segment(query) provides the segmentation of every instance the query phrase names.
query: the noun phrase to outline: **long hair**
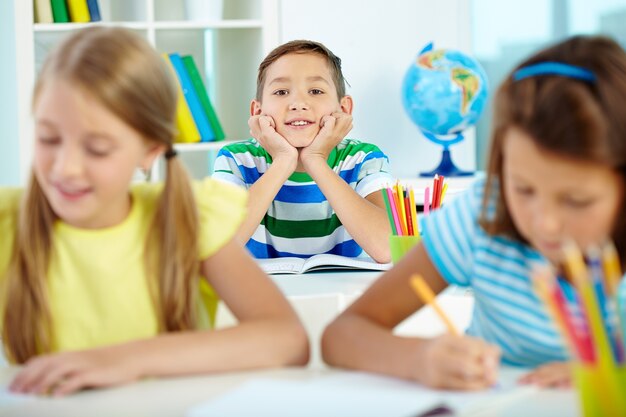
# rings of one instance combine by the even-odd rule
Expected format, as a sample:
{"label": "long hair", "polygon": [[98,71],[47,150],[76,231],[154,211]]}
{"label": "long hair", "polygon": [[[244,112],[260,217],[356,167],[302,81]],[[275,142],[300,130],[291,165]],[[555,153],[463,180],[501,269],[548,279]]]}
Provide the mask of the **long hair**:
{"label": "long hair", "polygon": [[[145,140],[160,144],[171,151],[175,129],[175,115],[177,99],[176,86],[169,69],[156,51],[140,36],[128,30],[117,28],[91,27],[74,33],[59,45],[46,59],[35,86],[33,100],[34,105],[42,91],[51,80],[63,80],[95,98],[106,108],[139,133]],[[58,217],[53,211],[36,177],[32,175],[24,194],[18,219],[11,261],[7,270],[5,308],[2,339],[7,357],[14,362],[21,363],[38,354],[51,351],[53,336],[46,282],[52,250],[54,225]],[[188,175],[178,158],[167,158],[165,183],[158,201],[153,223],[145,243],[146,278],[151,289],[161,331],[176,331],[192,328],[195,324],[195,315],[198,262],[197,224],[198,216]]]}
{"label": "long hair", "polygon": [[[626,90],[626,53],[618,44],[609,38],[598,36],[575,36],[539,52],[522,63],[508,76],[498,90],[494,102],[494,118],[485,192],[480,223],[489,234],[502,234],[524,241],[511,218],[504,199],[503,170],[503,141],[508,130],[514,127],[526,133],[540,149],[577,160],[601,164],[614,170],[626,185]],[[534,76],[515,81],[512,75],[519,69],[534,64],[549,61],[563,63],[585,68],[593,72],[596,78],[594,83],[562,76]],[[611,237],[615,243],[623,263],[626,256],[626,203],[622,200],[616,223]],[[495,194],[495,214],[489,210]]]}

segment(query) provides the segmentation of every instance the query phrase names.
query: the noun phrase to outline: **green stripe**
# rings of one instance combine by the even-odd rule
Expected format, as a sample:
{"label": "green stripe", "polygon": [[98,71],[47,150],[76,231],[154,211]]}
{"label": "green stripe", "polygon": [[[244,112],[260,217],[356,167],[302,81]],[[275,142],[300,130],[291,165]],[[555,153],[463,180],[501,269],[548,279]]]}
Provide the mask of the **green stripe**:
{"label": "green stripe", "polygon": [[256,142],[252,140],[248,140],[248,141],[231,144],[222,148],[234,154],[250,153],[253,157],[264,157],[269,164],[272,160],[271,155],[260,146]]}
{"label": "green stripe", "polygon": [[225,173],[232,174],[234,173],[230,170],[215,170],[214,173],[220,172]]}
{"label": "green stripe", "polygon": [[348,139],[341,143],[331,153],[328,161],[330,166],[334,168],[344,161],[349,157],[353,156],[360,152],[367,154],[368,153],[380,151],[378,147],[372,144],[359,142],[359,141]]}
{"label": "green stripe", "polygon": [[313,180],[308,173],[304,172],[293,172],[288,179],[290,181],[300,183],[313,182]]}
{"label": "green stripe", "polygon": [[335,213],[330,218],[318,220],[285,220],[277,219],[267,215],[263,219],[261,224],[264,225],[271,235],[284,238],[323,237],[331,235],[342,224]]}

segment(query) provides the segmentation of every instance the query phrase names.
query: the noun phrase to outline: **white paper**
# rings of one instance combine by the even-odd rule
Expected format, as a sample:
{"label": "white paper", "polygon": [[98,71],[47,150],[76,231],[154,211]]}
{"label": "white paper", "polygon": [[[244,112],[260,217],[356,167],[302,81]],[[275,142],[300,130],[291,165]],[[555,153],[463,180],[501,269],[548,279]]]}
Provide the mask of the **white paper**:
{"label": "white paper", "polygon": [[467,393],[430,390],[412,382],[355,372],[328,376],[324,376],[309,380],[254,379],[247,382],[218,398],[196,406],[189,410],[187,417],[322,417],[326,416],[391,417],[417,417],[435,408],[446,407],[458,413],[487,406],[489,402],[501,402],[515,392],[515,398],[524,393],[522,388],[501,387],[477,393]]}

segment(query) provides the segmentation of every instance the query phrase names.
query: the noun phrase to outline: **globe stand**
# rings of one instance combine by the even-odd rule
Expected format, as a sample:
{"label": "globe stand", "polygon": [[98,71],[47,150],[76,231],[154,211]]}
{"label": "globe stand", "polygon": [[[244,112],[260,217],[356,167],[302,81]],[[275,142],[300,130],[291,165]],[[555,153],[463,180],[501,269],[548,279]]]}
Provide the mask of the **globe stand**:
{"label": "globe stand", "polygon": [[434,170],[426,172],[422,172],[418,175],[421,177],[432,177],[437,174],[446,177],[467,176],[471,176],[475,173],[471,171],[464,171],[456,167],[456,166],[452,160],[449,148],[452,145],[462,141],[464,138],[462,133],[457,133],[455,137],[443,139],[443,138],[426,131],[421,131],[427,139],[433,142],[443,146],[442,157],[440,163]]}

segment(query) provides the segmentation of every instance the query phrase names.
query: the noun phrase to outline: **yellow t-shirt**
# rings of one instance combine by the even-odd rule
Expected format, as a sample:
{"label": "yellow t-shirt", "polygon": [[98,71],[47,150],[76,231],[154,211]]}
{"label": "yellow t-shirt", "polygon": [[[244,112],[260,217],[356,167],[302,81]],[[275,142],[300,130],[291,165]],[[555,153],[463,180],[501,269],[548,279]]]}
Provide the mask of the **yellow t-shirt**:
{"label": "yellow t-shirt", "polygon": [[[53,351],[85,349],[155,336],[158,332],[157,318],[151,298],[144,268],[144,245],[162,184],[137,184],[131,190],[133,204],[130,213],[122,223],[109,228],[94,230],[78,229],[60,221],[55,224],[52,245],[52,255],[48,275],[48,293],[52,319]],[[246,193],[239,188],[210,179],[193,184],[200,220],[198,260],[206,259],[217,251],[233,237],[245,214]],[[0,189],[0,285],[4,281],[11,254],[15,230],[15,214],[18,209],[21,190]],[[204,279],[199,282],[203,305],[200,327],[208,327],[216,308],[218,299]]]}

